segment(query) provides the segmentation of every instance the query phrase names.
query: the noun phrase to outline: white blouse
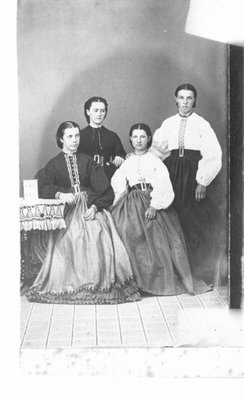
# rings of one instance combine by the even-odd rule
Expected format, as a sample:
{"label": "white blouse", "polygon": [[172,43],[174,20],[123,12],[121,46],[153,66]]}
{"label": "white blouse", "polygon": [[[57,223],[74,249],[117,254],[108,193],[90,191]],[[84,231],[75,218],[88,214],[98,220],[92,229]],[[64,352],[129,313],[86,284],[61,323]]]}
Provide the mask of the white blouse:
{"label": "white blouse", "polygon": [[[196,182],[205,186],[209,185],[216,176],[220,170],[222,165],[222,152],[216,136],[208,121],[195,113],[193,113],[188,117],[186,119],[186,124],[184,134],[184,148],[187,149],[196,150],[200,151],[202,157],[198,164],[198,168],[196,176]],[[169,155],[171,150],[179,148],[178,139],[179,141],[179,133],[181,121],[181,115],[177,114],[163,121],[163,122],[160,128],[154,132],[152,145],[149,152],[151,152],[159,157],[163,160]]]}
{"label": "white blouse", "polygon": [[112,178],[111,182],[115,195],[114,204],[118,202],[119,199],[127,193],[128,186],[132,186],[139,183],[143,180],[147,183],[150,183],[153,189],[150,194],[151,196],[150,206],[154,207],[156,210],[168,208],[174,199],[174,194],[168,171],[166,167],[160,159],[150,152],[148,152],[142,155],[132,155],[127,159],[124,162],[115,173]]}

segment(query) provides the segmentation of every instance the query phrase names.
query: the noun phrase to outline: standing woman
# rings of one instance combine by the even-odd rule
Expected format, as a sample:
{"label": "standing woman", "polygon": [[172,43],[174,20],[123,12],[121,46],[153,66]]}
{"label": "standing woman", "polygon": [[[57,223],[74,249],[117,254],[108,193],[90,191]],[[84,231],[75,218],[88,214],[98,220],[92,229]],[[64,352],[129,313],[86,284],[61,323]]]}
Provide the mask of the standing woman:
{"label": "standing woman", "polygon": [[142,291],[156,295],[175,295],[187,292],[191,294],[207,291],[209,287],[203,282],[192,278],[185,242],[179,221],[175,212],[171,205],[174,198],[174,194],[167,169],[160,159],[148,151],[152,138],[149,126],[142,123],[132,125],[129,135],[134,152],[121,166],[112,177],[111,183],[115,193],[115,198],[111,213],[118,231],[128,251],[138,286]]}
{"label": "standing woman", "polygon": [[214,131],[206,120],[197,114],[193,110],[196,105],[197,93],[196,88],[189,83],[180,85],[175,92],[175,97],[178,113],[164,121],[159,129],[154,133],[151,151],[163,160],[168,169],[175,194],[174,205],[180,220],[186,240],[194,275],[203,279],[209,284],[214,284],[217,262],[223,245],[220,237],[221,215],[219,210],[214,202],[208,195],[208,187],[220,171],[222,164],[222,152]]}
{"label": "standing woman", "polygon": [[140,295],[134,279],[128,255],[114,225],[110,213],[105,210],[113,202],[114,196],[111,186],[102,168],[96,165],[91,157],[82,153],[76,153],[80,140],[80,130],[78,125],[71,121],[66,121],[59,126],[56,136],[57,144],[62,150],[56,157],[52,158],[37,175],[40,196],[44,198],[57,198],[63,200],[66,204],[65,229],[51,232],[43,265],[27,297],[31,301],[47,303],[82,304],[113,304],[140,300]]}
{"label": "standing woman", "polygon": [[105,172],[109,180],[110,180],[116,169],[123,163],[126,153],[119,137],[116,133],[108,129],[103,125],[108,111],[108,104],[107,100],[99,96],[93,96],[86,101],[84,105],[84,115],[89,125],[80,131],[80,144],[77,150],[91,156],[97,164],[103,166]]}

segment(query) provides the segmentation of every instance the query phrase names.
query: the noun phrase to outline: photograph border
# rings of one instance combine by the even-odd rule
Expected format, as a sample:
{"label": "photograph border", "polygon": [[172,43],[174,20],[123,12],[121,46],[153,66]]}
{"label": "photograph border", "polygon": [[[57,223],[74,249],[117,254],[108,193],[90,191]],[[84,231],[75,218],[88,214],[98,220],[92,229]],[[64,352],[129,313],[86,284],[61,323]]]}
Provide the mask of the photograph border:
{"label": "photograph border", "polygon": [[[230,189],[229,193],[230,233],[229,239],[231,244],[230,275],[230,307],[239,308],[241,299],[241,266],[240,255],[242,254],[243,208],[242,194],[243,180],[243,115],[243,48],[230,46],[232,52],[231,59],[233,64],[230,69],[230,111],[232,122],[229,138],[230,148],[230,164],[229,169]],[[56,395],[58,386],[60,392],[63,388],[63,394],[59,398],[67,398],[67,393],[63,386],[67,383],[67,379],[52,377],[48,382],[46,378],[20,375],[18,338],[19,324],[19,282],[18,247],[15,254],[11,254],[11,246],[7,245],[6,250],[9,256],[9,261],[4,260],[7,270],[1,277],[4,288],[1,298],[3,311],[2,315],[6,322],[1,334],[1,340],[5,349],[2,354],[1,361],[3,365],[3,374],[4,380],[2,388],[11,397],[11,393],[16,396],[16,392],[19,388],[19,398],[43,398],[48,399]],[[18,123],[16,95],[17,85],[16,73],[17,69],[16,54],[16,1],[4,3],[1,20],[4,31],[4,40],[1,44],[2,54],[6,54],[1,66],[3,85],[1,107],[5,117],[14,123],[13,135],[10,139],[11,149],[7,149],[1,163],[2,170],[6,169],[8,158],[15,154],[18,144]],[[244,377],[243,366],[243,348],[212,349],[211,363],[226,362],[226,370],[233,368],[230,377],[235,378],[237,369]],[[218,379],[217,390],[212,390],[212,395],[218,393],[223,400],[234,396],[236,400],[242,396],[240,388],[241,382],[233,379],[233,384],[228,383],[228,388],[223,384],[223,380]],[[102,386],[96,386],[93,379],[86,379],[86,384],[80,375],[75,383],[73,380],[68,392],[71,396],[83,386],[83,390],[91,400],[96,387],[98,396]],[[14,199],[18,191],[18,185],[13,184],[17,178],[16,167],[18,170],[18,156],[9,172],[8,177],[4,174],[2,182],[9,195]],[[18,203],[13,201],[10,207],[10,215],[3,215],[3,228],[10,224],[10,229],[16,225],[16,217],[18,217]],[[190,353],[194,352],[199,363],[202,359],[202,354],[207,354],[207,349],[184,349],[184,361],[189,362]],[[167,396],[168,386],[165,380],[156,384],[162,388],[161,395]],[[188,393],[188,398],[195,398],[196,394],[194,383],[188,379],[192,393]],[[114,397],[114,386],[109,382],[107,398]],[[180,382],[176,379],[171,382],[174,387],[178,385],[179,393],[182,397]],[[144,398],[142,380],[136,394]],[[12,234],[13,241],[18,240],[18,232]],[[129,389],[134,382],[126,380],[126,384]],[[10,302],[6,311],[6,298],[12,298]],[[206,380],[202,379],[201,384],[209,388]],[[206,398],[205,390],[203,395],[199,392],[199,399]],[[206,362],[205,366],[206,374],[209,370],[209,366]],[[10,201],[3,199],[3,207]],[[17,261],[17,266],[13,267],[13,263]],[[152,385],[155,385],[155,381],[151,380]],[[239,288],[235,294],[235,287]],[[45,361],[45,354],[41,357]],[[10,48],[10,52],[5,51]],[[124,390],[120,390],[124,395]]]}

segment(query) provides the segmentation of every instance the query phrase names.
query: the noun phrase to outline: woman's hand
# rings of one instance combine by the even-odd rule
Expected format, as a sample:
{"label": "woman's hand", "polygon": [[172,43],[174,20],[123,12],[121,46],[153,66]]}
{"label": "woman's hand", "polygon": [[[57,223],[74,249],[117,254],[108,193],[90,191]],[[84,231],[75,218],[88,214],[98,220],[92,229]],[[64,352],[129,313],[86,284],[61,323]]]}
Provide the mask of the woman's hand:
{"label": "woman's hand", "polygon": [[195,199],[198,203],[199,202],[205,198],[206,196],[206,186],[199,184],[198,184],[195,191]]}
{"label": "woman's hand", "polygon": [[149,206],[145,213],[145,219],[148,221],[153,219],[157,216],[156,215],[157,210],[154,208],[150,206]]}
{"label": "woman's hand", "polygon": [[75,202],[75,197],[73,193],[60,193],[58,197],[58,199],[59,199],[66,203],[71,204]]}
{"label": "woman's hand", "polygon": [[86,221],[93,220],[95,218],[96,210],[97,212],[97,207],[94,205],[92,205],[86,212],[84,216],[84,218]]}
{"label": "woman's hand", "polygon": [[124,161],[124,159],[122,157],[118,156],[116,156],[113,161],[113,163],[117,168],[121,166]]}

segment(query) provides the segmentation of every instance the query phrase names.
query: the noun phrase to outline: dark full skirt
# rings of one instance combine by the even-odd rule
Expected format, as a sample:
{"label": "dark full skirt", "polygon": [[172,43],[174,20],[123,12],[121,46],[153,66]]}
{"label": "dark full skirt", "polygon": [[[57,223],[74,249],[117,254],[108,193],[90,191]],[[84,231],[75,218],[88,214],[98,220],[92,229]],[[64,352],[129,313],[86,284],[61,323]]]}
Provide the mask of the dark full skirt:
{"label": "dark full skirt", "polygon": [[126,302],[137,301],[141,299],[139,291],[134,278],[128,254],[117,232],[110,214],[105,211],[97,212],[94,221],[85,221],[83,216],[87,208],[86,195],[82,192],[78,198],[76,204],[68,207],[68,211],[65,217],[66,228],[58,231],[52,231],[49,237],[46,253],[42,267],[27,296],[30,301],[48,303],[77,304],[114,304]]}
{"label": "dark full skirt", "polygon": [[164,162],[168,169],[175,194],[175,199],[173,204],[181,223],[185,238],[191,263],[193,273],[195,277],[202,279],[209,284],[214,284],[217,267],[222,252],[223,254],[223,218],[221,210],[216,203],[209,195],[209,190],[207,187],[207,194],[205,199],[199,202],[195,202],[195,190],[197,185],[196,178],[196,174],[198,167],[198,163],[201,158],[200,151],[185,150],[184,157],[179,157],[178,150],[173,150],[170,155]]}
{"label": "dark full skirt", "polygon": [[111,213],[118,231],[125,245],[130,258],[136,280],[138,285],[141,290],[151,294],[160,295],[176,295],[188,292],[191,294],[204,292],[211,289],[203,282],[192,278],[184,237],[176,214],[173,208],[158,211],[155,219],[148,221],[145,220],[145,214],[150,202],[150,190],[142,191],[138,189],[134,189],[124,197],[112,208]]}

